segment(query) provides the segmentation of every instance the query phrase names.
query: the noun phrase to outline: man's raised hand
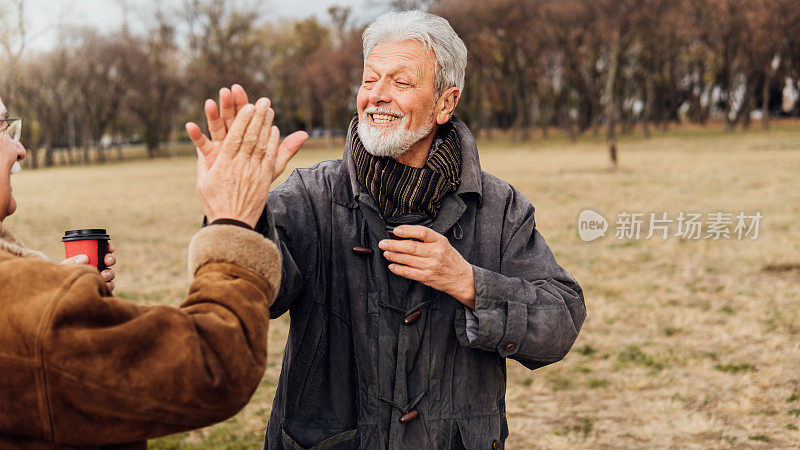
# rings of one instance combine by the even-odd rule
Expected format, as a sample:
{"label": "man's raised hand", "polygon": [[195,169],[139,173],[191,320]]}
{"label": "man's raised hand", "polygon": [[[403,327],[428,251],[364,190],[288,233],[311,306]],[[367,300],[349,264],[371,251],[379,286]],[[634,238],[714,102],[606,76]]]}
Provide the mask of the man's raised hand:
{"label": "man's raised hand", "polygon": [[[199,151],[203,153],[209,167],[213,164],[218,154],[222,143],[232,126],[237,113],[248,103],[248,97],[242,86],[235,84],[230,88],[221,88],[219,94],[219,106],[211,99],[206,100],[204,110],[210,135],[210,139],[205,136],[198,125],[191,122],[186,125],[187,133]],[[303,131],[297,131],[286,137],[278,147],[275,157],[275,163],[271,181],[276,180],[285,169],[288,162],[297,152],[302,145],[308,138],[308,134]]]}
{"label": "man's raised hand", "polygon": [[236,115],[224,139],[216,150],[215,159],[209,166],[206,155],[198,145],[197,180],[197,187],[206,216],[210,222],[219,219],[234,219],[254,227],[263,211],[268,197],[272,174],[275,167],[275,156],[278,148],[279,132],[272,124],[274,113],[270,107],[268,99],[260,98],[255,106],[248,104],[243,106]]}

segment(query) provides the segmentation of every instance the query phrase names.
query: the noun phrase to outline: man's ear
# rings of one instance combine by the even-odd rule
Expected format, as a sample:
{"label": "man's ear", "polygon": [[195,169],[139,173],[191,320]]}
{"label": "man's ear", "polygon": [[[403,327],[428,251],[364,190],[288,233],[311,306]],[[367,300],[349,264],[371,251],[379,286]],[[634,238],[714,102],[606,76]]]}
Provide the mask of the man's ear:
{"label": "man's ear", "polygon": [[439,125],[442,125],[449,121],[452,116],[460,98],[460,91],[455,87],[450,87],[440,97],[437,103],[437,115],[436,120]]}

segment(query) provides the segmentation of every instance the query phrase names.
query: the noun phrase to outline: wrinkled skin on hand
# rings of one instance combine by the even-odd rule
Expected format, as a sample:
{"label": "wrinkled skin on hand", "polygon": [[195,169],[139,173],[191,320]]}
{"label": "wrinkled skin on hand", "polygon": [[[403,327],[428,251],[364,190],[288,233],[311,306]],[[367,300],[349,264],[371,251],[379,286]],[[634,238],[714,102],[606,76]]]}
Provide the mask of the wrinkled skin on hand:
{"label": "wrinkled skin on hand", "polygon": [[[278,146],[279,134],[278,128],[271,125],[275,113],[269,106],[269,99],[262,98],[257,101],[255,106],[248,104],[243,106],[238,112],[225,137],[219,147],[197,145],[197,188],[205,214],[210,222],[221,218],[238,220],[254,227],[265,207],[274,170]],[[208,163],[208,157],[213,158],[213,163]]]}
{"label": "wrinkled skin on hand", "polygon": [[432,288],[450,295],[474,311],[476,294],[472,267],[444,236],[429,228],[417,225],[403,225],[394,229],[394,234],[404,239],[386,239],[379,242],[379,246],[384,252],[384,257],[392,263],[387,267],[396,275],[420,282]]}

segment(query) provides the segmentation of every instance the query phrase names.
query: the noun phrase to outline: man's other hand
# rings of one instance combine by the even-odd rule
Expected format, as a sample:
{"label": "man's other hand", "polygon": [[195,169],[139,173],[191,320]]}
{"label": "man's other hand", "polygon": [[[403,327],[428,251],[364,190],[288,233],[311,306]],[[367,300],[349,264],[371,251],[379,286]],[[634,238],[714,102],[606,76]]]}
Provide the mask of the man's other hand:
{"label": "man's other hand", "polygon": [[404,240],[388,239],[380,241],[379,246],[384,252],[384,257],[392,263],[388,266],[390,271],[399,276],[420,282],[434,289],[447,293],[474,311],[475,295],[474,277],[471,264],[452,246],[446,237],[425,226],[413,225],[403,225],[395,228],[393,233]]}

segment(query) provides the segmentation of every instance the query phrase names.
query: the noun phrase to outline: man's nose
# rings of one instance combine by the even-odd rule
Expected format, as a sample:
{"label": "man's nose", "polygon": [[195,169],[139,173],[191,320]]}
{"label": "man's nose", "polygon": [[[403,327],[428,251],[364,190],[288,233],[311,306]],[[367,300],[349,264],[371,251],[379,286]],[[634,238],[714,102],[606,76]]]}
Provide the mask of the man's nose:
{"label": "man's nose", "polygon": [[391,102],[391,97],[389,89],[389,82],[386,78],[382,78],[378,80],[370,91],[369,102],[374,105]]}
{"label": "man's nose", "polygon": [[21,161],[25,159],[27,154],[25,147],[20,143],[16,143],[17,149],[17,161]]}

